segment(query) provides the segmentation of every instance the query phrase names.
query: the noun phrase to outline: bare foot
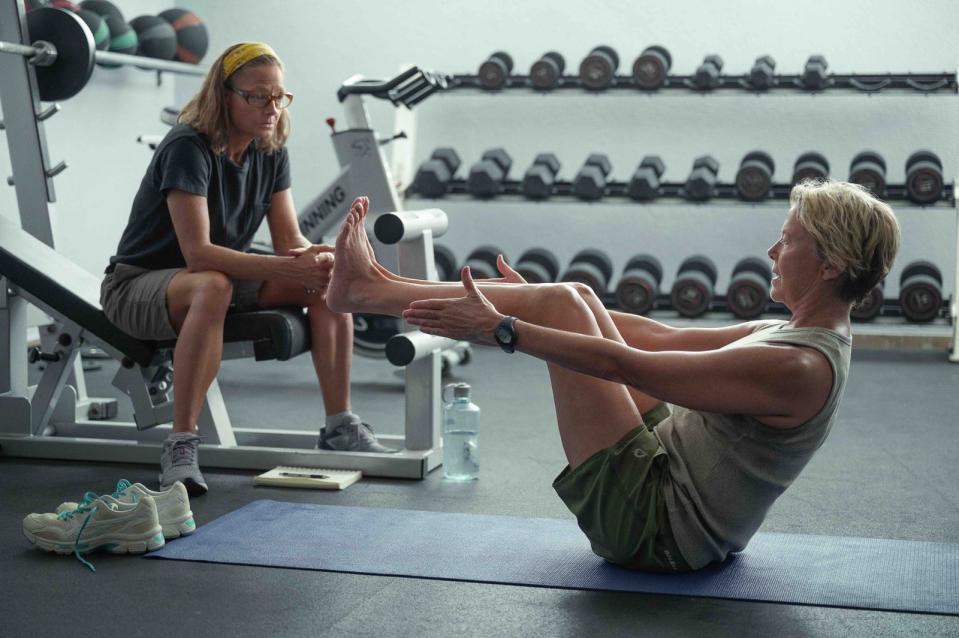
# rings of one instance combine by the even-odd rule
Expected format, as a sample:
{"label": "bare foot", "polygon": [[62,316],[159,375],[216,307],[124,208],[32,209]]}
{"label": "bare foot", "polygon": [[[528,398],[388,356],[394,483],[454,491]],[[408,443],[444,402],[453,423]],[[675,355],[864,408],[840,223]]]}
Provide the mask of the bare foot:
{"label": "bare foot", "polygon": [[369,200],[366,196],[358,198],[359,202],[358,210],[360,223],[363,225],[363,234],[366,239],[366,252],[375,269],[382,275],[388,279],[396,281],[401,281],[404,279],[385,268],[377,261],[374,249],[365,230],[365,223],[368,215],[369,205]]}
{"label": "bare foot", "polygon": [[376,298],[375,290],[385,279],[375,266],[368,252],[369,241],[366,235],[360,211],[354,206],[344,221],[336,241],[334,267],[326,298],[328,307],[335,312],[345,313],[352,312],[375,312],[376,308],[370,305]]}

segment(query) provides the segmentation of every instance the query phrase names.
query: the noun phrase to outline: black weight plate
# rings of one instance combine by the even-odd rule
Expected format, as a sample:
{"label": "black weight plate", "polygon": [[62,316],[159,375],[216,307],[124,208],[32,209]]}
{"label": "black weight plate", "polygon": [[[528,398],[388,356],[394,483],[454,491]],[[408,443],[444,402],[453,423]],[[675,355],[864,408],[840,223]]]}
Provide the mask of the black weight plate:
{"label": "black weight plate", "polygon": [[624,269],[624,273],[634,268],[638,268],[643,269],[652,274],[657,284],[661,283],[662,279],[663,271],[661,263],[654,255],[645,254],[636,255],[629,259]]}
{"label": "black weight plate", "polygon": [[900,277],[900,286],[905,285],[906,280],[917,275],[923,275],[931,277],[941,285],[942,283],[942,277],[940,269],[933,263],[929,261],[919,260],[908,264],[903,270]]}
{"label": "black weight plate", "polygon": [[732,276],[734,278],[741,272],[753,272],[763,277],[768,284],[771,280],[772,276],[771,268],[767,259],[752,257],[748,257],[737,262],[733,269]]}
{"label": "black weight plate", "polygon": [[400,324],[398,318],[382,315],[359,313],[353,313],[354,332],[353,337],[354,347],[357,351],[367,356],[376,357],[384,357],[386,345],[389,339],[400,332]]}
{"label": "black weight plate", "polygon": [[858,321],[868,321],[873,319],[879,315],[882,309],[883,301],[883,286],[881,284],[876,286],[860,304],[853,306],[850,313],[851,318]]}
{"label": "black weight plate", "polygon": [[581,261],[592,264],[601,271],[607,282],[611,279],[613,272],[612,263],[607,254],[597,249],[585,249],[576,254],[573,260],[574,264]]}
{"label": "black weight plate", "polygon": [[881,166],[883,174],[887,169],[887,168],[884,158],[879,153],[872,151],[864,151],[855,155],[850,165],[850,170],[858,164],[864,162],[875,163]]}
{"label": "black weight plate", "polygon": [[44,41],[49,42],[55,46],[57,51],[56,59],[50,66],[34,66],[41,101],[65,100],[75,95],[86,85],[92,74],[94,66],[95,43],[89,29],[79,16],[65,10],[48,7],[41,7],[27,14],[28,33],[31,42]]}
{"label": "black weight plate", "polygon": [[769,290],[768,283],[764,284],[759,275],[752,272],[747,272],[740,275],[730,283],[726,296],[728,309],[739,319],[750,319],[760,316],[765,309],[769,298]]}
{"label": "black weight plate", "polygon": [[927,161],[912,165],[907,175],[906,188],[908,197],[913,201],[920,204],[934,203],[940,199],[944,184],[941,169]]}
{"label": "black weight plate", "polygon": [[559,262],[552,252],[544,248],[532,248],[523,253],[518,264],[522,264],[528,262],[539,265],[544,268],[548,276],[548,282],[554,282],[559,274]]}
{"label": "black weight plate", "polygon": [[917,277],[901,289],[899,298],[901,311],[908,320],[919,323],[931,321],[938,316],[942,303],[942,290],[924,277]]}
{"label": "black weight plate", "polygon": [[942,169],[942,163],[940,157],[931,151],[923,149],[915,152],[910,155],[906,162],[907,172],[912,165],[921,161],[929,161],[938,166],[941,171]]}
{"label": "black weight plate", "polygon": [[658,291],[658,285],[654,282],[640,276],[631,276],[621,280],[618,284],[615,293],[618,306],[624,310],[638,314],[646,314],[654,305]]}
{"label": "black weight plate", "polygon": [[718,272],[715,264],[712,259],[704,255],[694,255],[684,260],[681,264],[678,270],[679,276],[683,275],[688,271],[693,271],[700,272],[706,275],[714,286],[716,282]]}

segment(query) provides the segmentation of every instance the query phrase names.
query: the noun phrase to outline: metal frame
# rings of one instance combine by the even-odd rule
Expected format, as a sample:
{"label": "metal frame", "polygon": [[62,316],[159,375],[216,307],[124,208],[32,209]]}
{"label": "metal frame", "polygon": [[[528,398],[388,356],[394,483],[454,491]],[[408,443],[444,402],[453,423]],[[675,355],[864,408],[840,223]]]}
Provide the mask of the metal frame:
{"label": "metal frame", "polygon": [[[124,354],[27,291],[0,276],[0,455],[102,461],[157,463],[173,412],[168,388],[155,383],[170,353],[159,350],[150,365],[142,367],[125,360],[113,382],[134,403],[135,424],[89,419],[90,406],[106,401],[87,398],[78,353],[83,345],[95,345],[122,362]],[[198,431],[204,439],[202,466],[265,470],[276,465],[360,469],[367,475],[420,479],[441,464],[440,347],[449,340],[443,340],[407,368],[405,434],[378,436],[383,443],[401,449],[396,455],[313,450],[318,433],[309,431],[233,428],[216,380],[207,392]],[[28,235],[45,244],[37,249],[53,250],[53,204],[55,198],[49,173],[45,140],[35,77],[26,57],[0,54],[0,94],[9,137],[22,230],[6,223],[0,242],[22,240]],[[364,187],[377,187],[374,200],[399,210],[399,200],[388,167],[359,96],[349,96],[345,104],[352,129],[333,139],[341,164],[363,163]],[[36,387],[27,385],[26,303],[30,302],[58,319],[43,336],[43,351],[53,356]],[[402,275],[436,278],[432,247],[433,230],[426,228],[415,241],[405,241],[396,250],[383,248],[384,264],[390,254]],[[0,39],[22,43],[25,21],[19,0],[0,1]],[[88,277],[87,288],[99,286],[95,277],[61,259],[71,276]],[[245,356],[252,351],[250,344],[228,344],[229,356]]]}

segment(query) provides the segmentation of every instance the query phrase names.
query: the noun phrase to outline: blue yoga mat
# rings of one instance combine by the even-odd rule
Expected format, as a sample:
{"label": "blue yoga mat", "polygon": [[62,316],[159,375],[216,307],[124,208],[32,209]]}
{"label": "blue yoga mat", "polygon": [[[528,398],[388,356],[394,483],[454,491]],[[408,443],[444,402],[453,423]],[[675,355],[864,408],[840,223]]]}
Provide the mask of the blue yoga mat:
{"label": "blue yoga mat", "polygon": [[[210,562],[575,589],[641,592],[855,608],[959,615],[959,544],[765,533],[756,534],[745,551],[716,566],[690,574],[650,575],[616,567],[592,554],[587,540],[573,521],[436,512],[304,504],[259,500],[200,527],[193,535],[174,540],[146,557]],[[336,538],[336,551],[326,551],[330,538]]]}

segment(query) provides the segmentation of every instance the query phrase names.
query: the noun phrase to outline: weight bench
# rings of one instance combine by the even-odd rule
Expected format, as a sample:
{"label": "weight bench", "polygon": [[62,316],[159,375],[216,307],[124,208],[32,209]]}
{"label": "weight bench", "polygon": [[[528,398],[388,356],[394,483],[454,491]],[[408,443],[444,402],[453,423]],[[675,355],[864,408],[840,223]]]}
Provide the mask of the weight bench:
{"label": "weight bench", "polygon": [[[158,343],[136,339],[119,330],[107,319],[99,305],[100,280],[8,220],[0,216],[0,274],[9,283],[0,290],[0,453],[13,456],[156,463],[173,416],[171,355],[175,341]],[[207,395],[198,425],[203,441],[203,466],[264,470],[279,465],[359,469],[370,475],[420,479],[439,464],[438,424],[408,417],[405,436],[381,435],[386,444],[405,449],[392,455],[314,450],[316,431],[233,428],[215,379]],[[230,314],[226,319],[224,358],[253,357],[257,360],[288,360],[310,349],[310,330],[305,312],[299,307]],[[113,383],[134,403],[135,423],[115,423],[116,401],[87,398],[81,368],[75,364],[80,348],[93,344],[121,362]],[[57,324],[41,329],[41,346],[32,350],[30,359],[47,361],[43,374],[36,387],[26,387],[26,301],[55,317]],[[408,412],[410,403],[433,398],[415,384],[407,384]],[[439,373],[431,383],[439,388]]]}

